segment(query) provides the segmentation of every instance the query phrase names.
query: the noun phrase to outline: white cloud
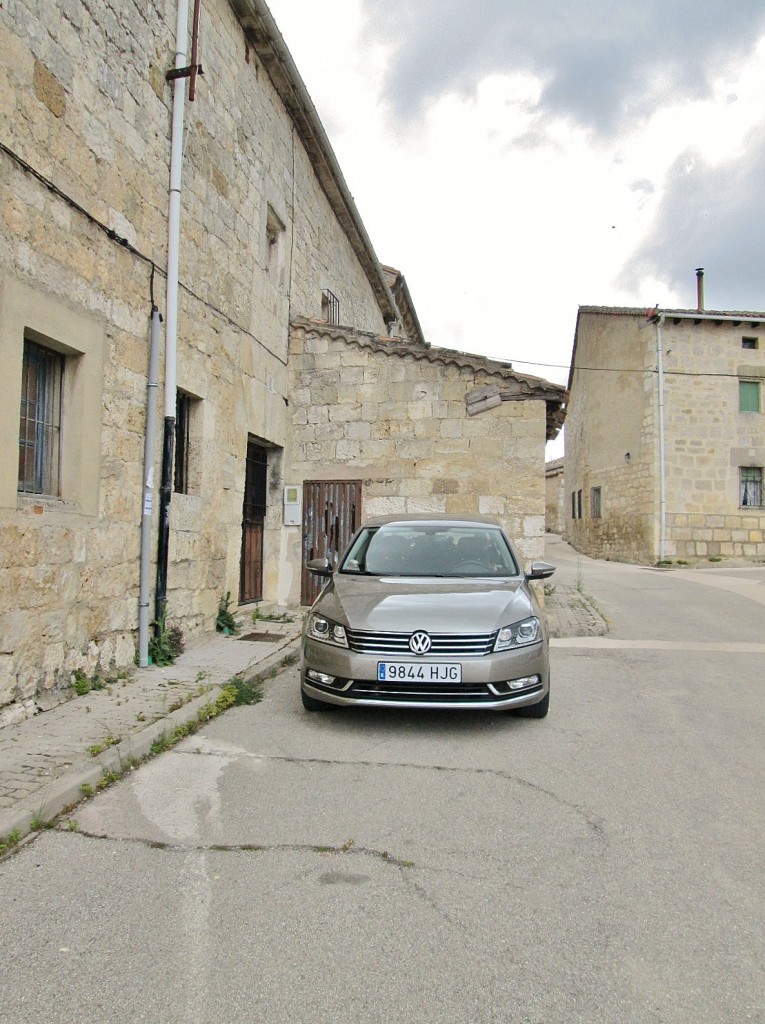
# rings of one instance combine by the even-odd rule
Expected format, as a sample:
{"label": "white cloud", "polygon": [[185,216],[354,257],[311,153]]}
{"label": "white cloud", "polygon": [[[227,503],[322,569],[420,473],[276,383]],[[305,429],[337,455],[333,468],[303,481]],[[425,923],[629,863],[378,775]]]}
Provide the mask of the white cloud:
{"label": "white cloud", "polygon": [[[271,0],[270,6],[321,117],[380,260],[398,267],[406,276],[426,336],[431,343],[514,361],[517,369],[565,384],[579,304],[684,306],[695,303],[695,268],[711,258],[727,262],[719,281],[738,281],[737,252],[719,248],[732,243],[723,218],[730,208],[762,238],[765,219],[758,175],[745,170],[765,166],[765,144],[755,130],[763,117],[761,98],[765,91],[765,44],[747,48],[721,21],[717,40],[706,41],[703,23],[687,48],[673,45],[686,31],[682,2],[651,4],[640,18],[650,29],[661,15],[672,20],[654,62],[613,18],[600,26],[597,44],[632,65],[591,69],[600,89],[613,90],[587,118],[586,36],[536,40],[534,22],[523,23],[519,38],[529,45],[528,59],[511,62],[499,47],[472,31],[465,39],[466,58],[452,70],[432,63],[434,46],[424,18],[432,8],[429,2],[415,8],[360,0]],[[698,224],[678,264],[675,230],[688,221],[698,189],[705,188],[712,239]],[[441,54],[459,50],[461,7],[456,3],[438,23]],[[762,10],[738,0],[725,10],[732,26],[761,24]],[[508,29],[506,3],[480,0],[500,33]],[[555,19],[556,3],[547,0],[540,25]],[[749,309],[765,307],[765,293],[750,295]],[[402,38],[391,31],[390,11],[398,15]],[[765,279],[762,254],[751,282]],[[736,195],[724,194],[733,167]],[[708,291],[714,291],[715,268],[708,266]],[[402,118],[409,87],[412,117]],[[741,254],[752,263],[751,247]],[[568,81],[571,95],[559,93]]]}

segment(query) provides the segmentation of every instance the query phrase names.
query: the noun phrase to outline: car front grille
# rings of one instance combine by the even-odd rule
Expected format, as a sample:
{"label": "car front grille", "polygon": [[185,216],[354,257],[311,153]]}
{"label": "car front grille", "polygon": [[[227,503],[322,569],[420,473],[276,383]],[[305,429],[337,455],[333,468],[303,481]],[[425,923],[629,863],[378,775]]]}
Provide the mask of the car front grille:
{"label": "car front grille", "polygon": [[[484,656],[492,652],[496,638],[497,631],[483,634],[437,633],[430,633],[431,647],[425,656],[476,657]],[[413,656],[408,642],[414,631],[405,633],[366,631],[346,629],[349,648],[354,653],[381,656]]]}
{"label": "car front grille", "polygon": [[497,700],[497,695],[491,692],[485,684],[457,684],[435,683],[431,684],[419,682],[393,683],[355,680],[345,695],[361,699],[376,700],[392,703],[430,702],[439,703],[462,703],[466,702],[477,703]]}

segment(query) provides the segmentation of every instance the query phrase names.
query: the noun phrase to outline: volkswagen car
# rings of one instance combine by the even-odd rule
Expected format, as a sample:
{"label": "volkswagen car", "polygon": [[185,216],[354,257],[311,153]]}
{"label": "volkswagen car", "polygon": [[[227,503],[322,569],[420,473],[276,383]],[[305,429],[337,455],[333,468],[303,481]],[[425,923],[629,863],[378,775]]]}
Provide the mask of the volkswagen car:
{"label": "volkswagen car", "polygon": [[548,714],[550,688],[547,632],[544,619],[530,581],[549,578],[555,567],[535,561],[525,573],[511,542],[497,521],[484,517],[455,517],[424,514],[370,518],[358,530],[335,570],[327,559],[310,560],[306,568],[327,580],[307,616],[302,639],[301,691],[304,708],[312,712],[344,706],[506,710],[528,717],[543,718]]}

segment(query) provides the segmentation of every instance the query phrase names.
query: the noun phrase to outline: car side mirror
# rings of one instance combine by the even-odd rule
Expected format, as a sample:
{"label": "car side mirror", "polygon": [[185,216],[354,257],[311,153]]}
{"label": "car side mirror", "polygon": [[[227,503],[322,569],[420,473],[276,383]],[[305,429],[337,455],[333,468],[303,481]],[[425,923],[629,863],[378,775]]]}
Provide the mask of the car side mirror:
{"label": "car side mirror", "polygon": [[330,578],[333,574],[333,566],[329,559],[325,558],[312,559],[306,562],[306,567],[310,573],[320,576]]}
{"label": "car side mirror", "polygon": [[543,561],[533,561],[529,571],[526,575],[527,579],[531,580],[544,579],[549,578],[555,572],[556,567]]}

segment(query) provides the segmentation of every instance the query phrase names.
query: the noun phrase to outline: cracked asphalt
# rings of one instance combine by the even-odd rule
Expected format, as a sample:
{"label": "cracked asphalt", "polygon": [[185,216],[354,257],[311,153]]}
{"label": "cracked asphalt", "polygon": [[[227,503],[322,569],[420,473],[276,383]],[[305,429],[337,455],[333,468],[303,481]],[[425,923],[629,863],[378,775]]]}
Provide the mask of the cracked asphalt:
{"label": "cracked asphalt", "polygon": [[550,716],[539,722],[500,715],[356,711],[311,715],[302,711],[295,668],[267,682],[261,704],[233,709],[169,752],[142,766],[0,863],[1,1022],[154,1022],[164,1024],[448,1022],[541,1024],[765,1022],[763,971],[763,687],[761,627],[765,569],[707,577],[577,561],[576,568],[611,624],[610,636],[558,640],[552,649],[553,697]]}

